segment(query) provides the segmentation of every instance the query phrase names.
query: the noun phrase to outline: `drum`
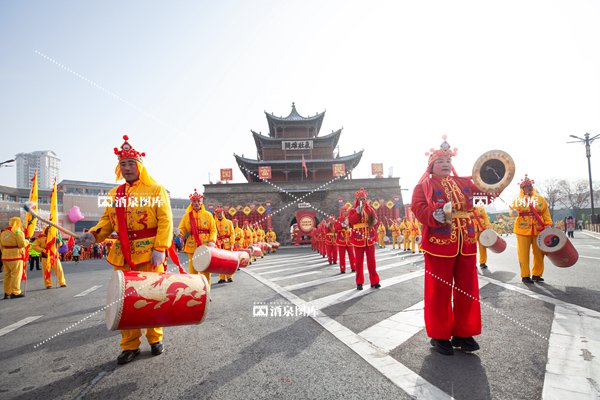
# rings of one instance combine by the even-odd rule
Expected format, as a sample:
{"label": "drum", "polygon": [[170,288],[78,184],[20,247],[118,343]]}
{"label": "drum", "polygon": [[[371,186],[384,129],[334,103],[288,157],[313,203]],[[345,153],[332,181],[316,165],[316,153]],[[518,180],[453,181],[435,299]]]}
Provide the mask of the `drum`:
{"label": "drum", "polygon": [[252,254],[255,258],[259,257],[263,257],[263,254],[261,248],[257,246],[250,246],[251,251],[252,249]]}
{"label": "drum", "polygon": [[229,275],[234,274],[239,266],[240,260],[238,252],[205,246],[199,246],[195,251],[193,257],[193,265],[195,270],[199,272],[206,272]]}
{"label": "drum", "polygon": [[272,241],[274,242],[271,242],[271,245],[273,249],[278,249],[280,245],[280,243],[276,241]]}
{"label": "drum", "polygon": [[506,241],[499,236],[495,231],[490,228],[488,228],[480,233],[479,240],[482,246],[483,246],[495,253],[501,253],[506,249],[507,245]]}
{"label": "drum", "polygon": [[417,235],[415,238],[415,243],[420,246],[422,243],[422,235]]}
{"label": "drum", "polygon": [[238,254],[240,259],[239,268],[242,268],[248,266],[251,262],[250,254],[244,251],[239,251]]}
{"label": "drum", "polygon": [[204,275],[188,274],[178,274],[116,270],[113,273],[107,289],[107,306],[105,310],[106,327],[110,330],[137,329],[142,328],[200,324],[205,319],[210,293],[210,288]]}
{"label": "drum", "polygon": [[555,228],[549,227],[540,232],[537,238],[537,245],[546,255],[555,266],[560,267],[570,267],[576,263],[579,256],[577,251],[573,245],[562,231]]}

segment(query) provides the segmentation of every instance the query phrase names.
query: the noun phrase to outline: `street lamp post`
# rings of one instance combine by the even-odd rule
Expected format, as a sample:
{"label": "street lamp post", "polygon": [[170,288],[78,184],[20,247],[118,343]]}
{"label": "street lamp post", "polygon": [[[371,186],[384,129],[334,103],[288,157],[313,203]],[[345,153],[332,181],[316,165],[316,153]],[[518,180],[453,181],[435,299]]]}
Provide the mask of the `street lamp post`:
{"label": "street lamp post", "polygon": [[8,160],[1,162],[0,163],[0,167],[6,166],[10,166],[9,165],[5,165],[11,163],[15,161],[14,159],[10,159],[12,160]]}
{"label": "street lamp post", "polygon": [[569,136],[578,140],[566,143],[584,143],[586,150],[586,155],[588,162],[589,188],[590,187],[591,212],[591,216],[590,223],[595,223],[596,221],[594,207],[594,193],[592,184],[591,163],[591,155],[590,144],[596,139],[600,138],[600,134],[594,136],[590,138],[590,134],[586,133],[583,138],[573,135]]}

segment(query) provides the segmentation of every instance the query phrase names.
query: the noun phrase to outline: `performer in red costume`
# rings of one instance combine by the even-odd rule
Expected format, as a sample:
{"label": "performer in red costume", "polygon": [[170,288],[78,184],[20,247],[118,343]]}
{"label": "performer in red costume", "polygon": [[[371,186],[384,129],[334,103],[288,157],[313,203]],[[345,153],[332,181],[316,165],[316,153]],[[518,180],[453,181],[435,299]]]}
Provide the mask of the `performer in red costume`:
{"label": "performer in red costume", "polygon": [[374,227],[377,222],[375,210],[371,207],[367,201],[367,191],[362,188],[355,193],[355,206],[349,210],[348,217],[348,222],[352,226],[352,230],[350,242],[354,248],[355,256],[356,280],[357,290],[362,290],[364,281],[364,267],[363,263],[366,252],[367,265],[371,287],[377,289],[381,287],[379,277],[376,271],[375,246],[377,239]]}
{"label": "performer in red costume", "polygon": [[335,233],[335,226],[334,228],[335,219],[331,214],[325,224],[325,243],[327,255],[328,260],[329,264],[336,264],[337,262],[338,251],[337,249]]}
{"label": "performer in red costume", "polygon": [[351,231],[348,227],[346,220],[349,208],[348,204],[348,208],[345,206],[341,208],[339,218],[334,223],[336,235],[336,242],[339,254],[339,259],[340,273],[345,273],[346,269],[346,251],[348,254],[348,258],[351,270],[355,273],[355,267],[354,250],[350,243],[350,237]]}
{"label": "performer in red costume", "polygon": [[471,218],[473,214],[473,194],[481,192],[469,177],[458,177],[453,167],[451,159],[456,153],[456,148],[451,150],[443,135],[444,141],[439,149],[430,153],[427,169],[414,190],[412,201],[412,210],[422,225],[422,243],[421,248],[424,252],[425,264],[425,275],[424,312],[427,335],[431,338],[431,345],[441,354],[450,355],[454,353],[453,347],[457,347],[466,352],[478,350],[479,346],[473,336],[481,334],[481,319],[476,261],[477,245],[476,233]]}

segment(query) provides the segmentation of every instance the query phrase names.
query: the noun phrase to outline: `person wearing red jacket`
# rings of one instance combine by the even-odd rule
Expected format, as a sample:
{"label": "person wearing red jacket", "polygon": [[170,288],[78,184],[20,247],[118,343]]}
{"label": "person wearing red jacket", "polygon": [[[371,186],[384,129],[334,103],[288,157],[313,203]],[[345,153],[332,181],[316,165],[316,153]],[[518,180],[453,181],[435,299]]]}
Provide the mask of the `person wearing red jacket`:
{"label": "person wearing red jacket", "polygon": [[338,252],[336,242],[334,222],[335,224],[335,218],[331,215],[327,220],[325,224],[325,242],[327,255],[329,264],[336,264],[337,260]]}
{"label": "person wearing red jacket", "polygon": [[348,222],[352,227],[352,231],[350,241],[354,249],[355,255],[356,278],[357,290],[362,290],[364,282],[364,257],[366,252],[367,265],[371,287],[377,289],[381,287],[380,283],[380,279],[376,271],[375,249],[375,245],[377,238],[374,227],[377,223],[377,219],[375,211],[367,201],[367,191],[362,188],[354,194],[356,198],[354,207],[349,210],[348,215]]}
{"label": "person wearing red jacket", "polygon": [[439,149],[430,153],[427,169],[414,190],[412,200],[412,210],[422,225],[422,248],[424,252],[425,266],[424,310],[426,331],[431,340],[431,345],[441,354],[450,355],[454,353],[453,347],[457,347],[466,352],[478,350],[479,346],[473,337],[481,333],[481,317],[476,263],[477,243],[476,232],[472,222],[474,194],[483,192],[472,182],[471,177],[458,177],[452,165],[452,158],[456,153],[456,149],[451,150],[443,135],[444,141]]}
{"label": "person wearing red jacket", "polygon": [[350,267],[352,272],[355,272],[355,267],[354,250],[350,243],[350,238],[351,230],[349,228],[346,220],[349,208],[342,207],[340,211],[340,217],[334,222],[334,226],[336,234],[336,240],[339,256],[340,273],[344,274],[346,270],[346,253],[347,251]]}

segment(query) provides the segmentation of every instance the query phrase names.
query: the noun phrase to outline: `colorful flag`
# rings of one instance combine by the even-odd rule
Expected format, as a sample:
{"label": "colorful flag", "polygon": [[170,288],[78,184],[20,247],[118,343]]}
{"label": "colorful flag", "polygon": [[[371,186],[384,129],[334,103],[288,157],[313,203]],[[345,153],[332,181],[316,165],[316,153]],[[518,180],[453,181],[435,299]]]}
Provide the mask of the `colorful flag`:
{"label": "colorful flag", "polygon": [[[38,212],[38,187],[37,170],[35,170],[34,175],[32,179],[32,184],[30,192],[29,201],[34,203],[33,211]],[[25,238],[32,238],[37,224],[37,218],[28,212],[26,215],[25,232]]]}
{"label": "colorful flag", "polygon": [[[57,230],[54,226],[49,226],[48,233],[46,238],[46,242],[47,262],[49,267],[44,272],[45,278],[48,279],[50,278],[50,271],[54,266],[56,262],[57,256],[57,249],[56,245],[57,237]],[[50,221],[56,224],[58,223],[57,196],[57,188],[56,179],[55,179],[51,195],[50,210]]]}
{"label": "colorful flag", "polygon": [[302,156],[302,166],[304,170],[305,174],[305,177],[308,177],[308,174],[307,165],[303,155]]}

